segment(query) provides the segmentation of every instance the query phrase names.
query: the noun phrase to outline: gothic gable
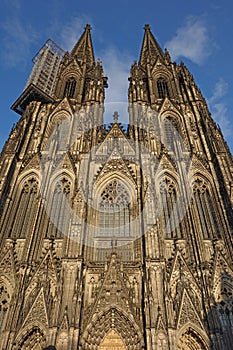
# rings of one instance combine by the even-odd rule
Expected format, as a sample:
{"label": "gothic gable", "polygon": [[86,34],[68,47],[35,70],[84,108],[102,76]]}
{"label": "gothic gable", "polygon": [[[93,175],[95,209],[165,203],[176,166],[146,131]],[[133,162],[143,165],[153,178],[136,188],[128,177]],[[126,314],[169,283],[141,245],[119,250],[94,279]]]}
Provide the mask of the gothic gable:
{"label": "gothic gable", "polygon": [[228,279],[233,281],[233,271],[225,257],[222,254],[218,249],[214,258],[211,280],[212,280],[212,291],[214,296],[215,294],[215,298],[219,297],[219,293],[221,293],[221,288],[223,284],[224,276],[228,274]]}
{"label": "gothic gable", "polygon": [[46,305],[45,301],[43,287],[38,294],[33,304],[26,317],[22,326],[22,328],[29,324],[38,323],[43,325],[43,327],[46,326],[48,326],[48,318]]}
{"label": "gothic gable", "polygon": [[97,156],[104,155],[108,155],[112,152],[113,148],[117,147],[120,152],[125,156],[134,155],[135,151],[133,147],[129,141],[126,137],[119,124],[118,123],[114,123],[111,128],[108,132],[103,141],[98,148],[97,147],[96,154]]}
{"label": "gothic gable", "polygon": [[[198,298],[200,297],[200,288],[193,274],[187,265],[184,258],[180,252],[178,251],[176,254],[174,259],[172,268],[170,273],[169,282],[170,289],[173,297],[177,297],[176,292],[177,284],[180,284],[180,286],[187,286],[188,289],[189,287],[189,291],[192,295],[195,294],[197,299]],[[180,289],[180,287],[177,288]]]}
{"label": "gothic gable", "polygon": [[88,324],[92,318],[95,314],[104,310],[109,307],[116,307],[126,311],[129,316],[130,314],[132,318],[134,314],[134,309],[131,304],[130,298],[129,291],[125,282],[125,277],[124,279],[119,267],[119,262],[116,261],[117,256],[113,253],[110,260],[108,268],[103,279],[103,283],[99,286],[96,298],[92,306],[89,310],[89,315],[87,321]]}
{"label": "gothic gable", "polygon": [[70,156],[70,152],[67,152],[63,160],[62,164],[62,168],[67,169],[69,171],[71,171],[74,175],[76,171],[75,167],[75,164],[73,160],[71,154]]}
{"label": "gothic gable", "polygon": [[40,168],[41,160],[38,154],[34,155],[32,154],[31,156],[31,154],[25,157],[24,156],[24,160],[22,165],[22,169],[27,172],[28,171],[32,171],[32,169],[37,169],[35,170],[40,171]]}
{"label": "gothic gable", "polygon": [[163,103],[160,108],[159,110],[159,114],[162,115],[167,112],[170,113],[174,112],[173,113],[173,114],[178,115],[181,119],[182,121],[182,117],[180,113],[180,112],[171,100],[167,97],[166,97],[163,102]]}
{"label": "gothic gable", "polygon": [[157,319],[156,326],[156,330],[158,331],[166,334],[167,333],[165,324],[162,316],[160,312],[159,313]]}
{"label": "gothic gable", "polygon": [[30,281],[26,290],[25,296],[26,300],[32,292],[36,289],[38,285],[44,284],[45,287],[49,287],[50,291],[50,294],[54,297],[57,286],[58,280],[57,269],[53,260],[52,252],[49,250],[44,257],[41,262],[39,266],[31,277]]}
{"label": "gothic gable", "polygon": [[[74,111],[73,107],[69,101],[70,100],[66,97],[64,97],[53,110],[53,111],[50,116],[50,120],[53,120],[55,115],[59,114],[60,116],[60,112],[66,112],[65,116],[66,115],[73,115]],[[63,118],[60,120],[59,121],[61,122],[65,119]]]}
{"label": "gothic gable", "polygon": [[0,278],[8,284],[6,285],[9,285],[13,293],[15,287],[16,279],[17,281],[16,274],[16,269],[15,260],[12,248],[9,248],[4,255],[0,260]]}
{"label": "gothic gable", "polygon": [[72,57],[72,58],[67,56],[67,57],[65,56],[63,60],[63,63],[64,67],[61,73],[61,78],[63,78],[63,79],[71,76],[75,76],[77,79],[81,79],[82,77],[82,70],[76,59]]}
{"label": "gothic gable", "polygon": [[119,152],[119,151],[118,147],[114,147],[108,159],[105,163],[99,170],[96,176],[95,177],[95,184],[97,185],[105,179],[109,178],[109,176],[114,176],[114,175],[121,178],[130,180],[131,184],[131,186],[135,187],[136,178],[135,174],[131,166],[128,165]]}
{"label": "gothic gable", "polygon": [[203,158],[196,156],[198,155],[193,154],[191,161],[192,161],[192,167],[194,172],[197,173],[197,172],[203,175],[204,176],[210,177],[209,170],[209,166],[207,162],[202,159]]}
{"label": "gothic gable", "polygon": [[190,298],[186,290],[184,288],[182,299],[181,298],[180,310],[177,323],[177,329],[181,328],[185,325],[189,323],[195,324],[197,326],[204,330],[204,327],[199,315],[198,314],[195,307]]}
{"label": "gothic gable", "polygon": [[171,78],[171,73],[167,67],[167,66],[163,60],[159,57],[158,57],[152,69],[152,75],[155,76],[159,77],[159,76]]}
{"label": "gothic gable", "polygon": [[139,349],[139,343],[142,347],[143,341],[141,334],[141,323],[134,307],[135,299],[138,296],[132,294],[132,290],[137,286],[136,277],[130,276],[123,270],[123,266],[115,253],[112,254],[109,262],[105,264],[104,272],[102,272],[97,283],[92,275],[90,283],[93,285],[94,298],[93,302],[84,310],[83,327],[81,344],[83,349],[88,349],[94,345],[98,346],[103,343],[104,340],[108,333],[113,329],[121,336],[127,348],[134,350]]}
{"label": "gothic gable", "polygon": [[155,172],[159,174],[159,173],[170,172],[174,174],[175,173],[176,175],[174,176],[177,176],[177,165],[174,160],[167,152],[163,152],[159,161],[157,165],[156,163],[156,167]]}

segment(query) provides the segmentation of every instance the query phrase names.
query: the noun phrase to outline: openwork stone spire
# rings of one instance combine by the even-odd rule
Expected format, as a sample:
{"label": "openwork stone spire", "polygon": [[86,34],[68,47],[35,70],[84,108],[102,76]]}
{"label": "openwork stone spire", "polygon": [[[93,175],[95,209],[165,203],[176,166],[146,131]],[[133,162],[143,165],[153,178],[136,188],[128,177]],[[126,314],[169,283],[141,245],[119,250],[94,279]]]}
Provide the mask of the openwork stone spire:
{"label": "openwork stone spire", "polygon": [[91,36],[90,32],[92,27],[88,24],[87,24],[84,31],[82,35],[74,47],[71,52],[71,56],[76,56],[78,60],[79,60],[86,63],[89,67],[93,66],[95,61],[93,48]]}

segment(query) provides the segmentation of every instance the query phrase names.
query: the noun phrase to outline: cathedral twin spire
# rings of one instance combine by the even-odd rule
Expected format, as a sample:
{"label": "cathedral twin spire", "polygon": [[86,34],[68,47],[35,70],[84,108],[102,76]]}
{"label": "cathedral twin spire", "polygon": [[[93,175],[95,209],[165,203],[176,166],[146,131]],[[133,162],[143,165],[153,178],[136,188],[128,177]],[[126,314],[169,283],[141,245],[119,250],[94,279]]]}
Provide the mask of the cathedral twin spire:
{"label": "cathedral twin spire", "polygon": [[[90,24],[87,24],[83,33],[71,52],[70,55],[74,57],[75,56],[84,62],[86,61],[90,67],[93,65],[95,61],[92,41],[90,32],[91,28]],[[147,23],[144,27],[145,31],[142,46],[140,55],[139,64],[143,66],[147,63],[148,59],[153,59],[157,57],[164,61],[164,53],[151,32],[150,27]]]}
{"label": "cathedral twin spire", "polygon": [[[147,87],[145,83],[146,79],[149,78],[150,73],[147,66],[153,66],[158,59],[164,64],[168,55],[169,55],[167,51],[164,53],[151,32],[150,27],[147,23],[144,27],[145,31],[141,51],[139,61],[137,66],[138,72],[135,76],[138,76],[139,80],[137,85],[140,85],[140,89],[145,91]],[[99,79],[104,75],[100,61],[95,62],[94,52],[93,47],[91,35],[91,28],[90,24],[87,24],[83,33],[78,41],[70,53],[69,57],[72,61],[72,58],[76,60],[80,65],[86,67],[85,75],[89,71],[95,68],[99,73]],[[151,99],[146,95],[148,94],[142,92],[141,95],[137,93],[137,100],[147,102]],[[107,78],[105,77],[103,81],[103,85],[106,89],[107,85]],[[129,102],[134,101],[129,96]],[[133,69],[131,69],[131,76],[132,78],[133,73]],[[132,81],[130,77],[128,81]],[[87,98],[84,100],[87,101]]]}
{"label": "cathedral twin spire", "polygon": [[101,62],[95,60],[89,24],[71,52],[65,52],[50,40],[39,53],[27,87],[13,106],[22,116],[13,129],[0,157],[0,350],[43,350],[51,344],[58,350],[97,349],[115,348],[137,350],[185,349],[190,350],[230,350],[232,346],[232,297],[233,293],[232,246],[232,158],[221,134],[211,117],[206,104],[186,66],[172,63],[168,53],[162,50],[146,24],[139,61],[131,66],[129,82],[129,125],[126,131],[118,121],[118,114],[114,112],[114,121],[110,127],[103,125],[104,88],[108,86]]}
{"label": "cathedral twin spire", "polygon": [[[91,35],[91,26],[87,24],[80,38],[69,54],[63,50],[55,43],[49,39],[44,45],[36,56],[34,62],[35,64],[24,91],[11,108],[18,113],[22,115],[33,98],[42,102],[53,102],[67,97],[73,99],[75,103],[80,106],[87,103],[91,104],[96,103],[104,104],[105,90],[108,86],[106,77],[100,60],[95,61],[94,53]],[[145,32],[140,57],[138,64],[132,66],[129,81],[133,80],[133,84],[130,83],[129,90],[129,102],[137,101],[150,102],[154,102],[154,94],[153,89],[150,85],[150,71],[152,67],[158,59],[164,64],[166,57],[150,30],[149,25],[145,25]],[[149,95],[146,91],[149,85]]]}

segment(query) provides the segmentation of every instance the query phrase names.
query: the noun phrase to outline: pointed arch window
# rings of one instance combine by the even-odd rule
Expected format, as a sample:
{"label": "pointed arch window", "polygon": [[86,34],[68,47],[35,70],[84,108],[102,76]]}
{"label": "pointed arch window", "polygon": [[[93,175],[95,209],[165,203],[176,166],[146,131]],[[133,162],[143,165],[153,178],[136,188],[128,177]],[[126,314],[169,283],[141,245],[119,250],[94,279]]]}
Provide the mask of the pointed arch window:
{"label": "pointed arch window", "polygon": [[130,199],[129,192],[122,182],[114,180],[107,184],[101,193],[100,197],[100,201],[98,205],[98,220],[96,237],[97,257],[98,260],[104,260],[111,249],[115,249],[122,258],[124,260],[132,260],[132,245],[130,235]]}
{"label": "pointed arch window", "polygon": [[65,233],[66,235],[69,227],[69,217],[70,219],[69,212],[70,214],[68,203],[70,195],[71,187],[71,183],[67,178],[63,178],[63,179],[57,182],[54,188],[52,198],[51,205],[49,209],[49,215],[50,219],[47,234],[48,237],[62,238]]}
{"label": "pointed arch window", "polygon": [[172,238],[182,238],[182,231],[180,226],[179,213],[178,206],[176,205],[177,201],[177,194],[174,182],[170,179],[169,178],[165,178],[160,181],[159,187],[160,189],[160,194],[162,209],[162,218],[166,236],[167,239]]}
{"label": "pointed arch window", "polygon": [[194,184],[193,187],[194,199],[194,203],[197,219],[201,228],[202,233],[204,239],[211,239],[217,237],[215,236],[220,236],[218,224],[216,215],[213,203],[208,186],[201,179],[197,179]]}
{"label": "pointed arch window", "polygon": [[75,93],[76,85],[76,81],[74,77],[69,78],[66,82],[64,92],[64,97],[73,98]]}
{"label": "pointed arch window", "polygon": [[101,199],[99,207],[100,212],[99,217],[99,222],[100,234],[108,235],[123,236],[129,236],[129,222],[130,218],[129,203],[129,195],[127,190],[124,185],[116,180],[109,182],[101,194]]}
{"label": "pointed arch window", "polygon": [[170,150],[174,151],[174,129],[173,125],[170,120],[166,118],[164,121],[164,136],[166,147]]}
{"label": "pointed arch window", "polygon": [[168,85],[167,81],[163,78],[159,78],[157,81],[157,86],[158,94],[159,98],[163,98],[168,97],[170,96],[169,91]]}
{"label": "pointed arch window", "polygon": [[62,121],[62,123],[57,124],[56,127],[55,137],[57,144],[56,143],[57,149],[57,151],[63,151],[67,149],[68,139],[69,126],[69,122],[66,118],[66,120]]}
{"label": "pointed arch window", "polygon": [[21,191],[19,200],[17,204],[17,211],[15,217],[13,218],[13,222],[12,229],[10,235],[13,237],[21,238],[25,238],[28,232],[32,232],[33,226],[36,216],[36,212],[38,205],[38,181],[33,177],[24,183],[23,189]]}
{"label": "pointed arch window", "polygon": [[184,147],[183,146],[183,140],[181,135],[180,128],[178,121],[174,117],[168,116],[162,121],[163,137],[163,142],[168,150],[176,154],[177,156],[182,153]]}

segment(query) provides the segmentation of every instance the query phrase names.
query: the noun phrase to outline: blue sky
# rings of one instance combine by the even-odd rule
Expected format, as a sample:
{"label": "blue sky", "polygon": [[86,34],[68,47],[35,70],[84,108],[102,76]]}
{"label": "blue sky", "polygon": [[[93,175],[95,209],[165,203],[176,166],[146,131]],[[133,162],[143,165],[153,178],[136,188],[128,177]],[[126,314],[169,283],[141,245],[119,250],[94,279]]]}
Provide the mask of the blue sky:
{"label": "blue sky", "polygon": [[[129,71],[132,64],[139,56],[144,32],[143,28],[146,23],[150,24],[151,29],[162,48],[168,47],[173,60],[179,62],[183,60],[194,76],[195,80],[207,101],[213,117],[220,126],[232,152],[233,150],[233,114],[230,108],[233,104],[232,73],[232,64],[233,48],[232,44],[233,22],[233,4],[231,0],[163,1],[150,0],[146,1],[138,1],[120,0],[116,1],[104,0],[95,1],[61,0],[42,0],[38,1],[30,0],[1,0],[0,7],[0,76],[1,80],[0,99],[0,150],[6,140],[13,125],[20,117],[10,109],[10,105],[16,100],[23,90],[33,65],[31,59],[49,37],[66,50],[71,49],[83,31],[86,23],[90,23],[92,27],[92,36],[96,59],[100,58],[103,62],[103,66],[106,74],[109,78],[109,87],[106,92],[106,100],[108,104],[115,102],[127,103],[127,92]],[[121,121],[126,121],[125,116],[121,116]]]}

